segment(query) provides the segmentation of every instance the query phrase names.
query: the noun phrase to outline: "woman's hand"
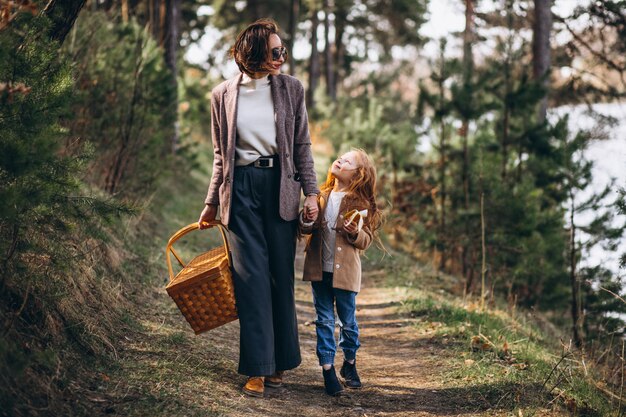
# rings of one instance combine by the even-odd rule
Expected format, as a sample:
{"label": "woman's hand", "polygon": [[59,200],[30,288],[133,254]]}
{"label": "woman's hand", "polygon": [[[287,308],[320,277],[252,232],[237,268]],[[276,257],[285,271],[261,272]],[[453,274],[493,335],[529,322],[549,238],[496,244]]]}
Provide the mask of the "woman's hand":
{"label": "woman's hand", "polygon": [[211,204],[206,204],[205,207],[200,215],[198,222],[200,229],[205,229],[209,227],[207,223],[215,220],[217,214],[217,210],[218,206]]}
{"label": "woman's hand", "polygon": [[306,196],[303,207],[304,211],[304,216],[307,221],[316,221],[319,211],[317,200],[317,196],[315,195]]}

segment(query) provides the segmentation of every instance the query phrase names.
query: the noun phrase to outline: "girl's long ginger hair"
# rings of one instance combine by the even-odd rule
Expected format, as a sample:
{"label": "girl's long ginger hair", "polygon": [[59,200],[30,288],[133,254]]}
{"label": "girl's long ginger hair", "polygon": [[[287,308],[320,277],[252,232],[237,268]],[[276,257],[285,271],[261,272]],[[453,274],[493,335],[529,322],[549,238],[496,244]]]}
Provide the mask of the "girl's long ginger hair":
{"label": "girl's long ginger hair", "polygon": [[[376,200],[376,186],[377,178],[376,169],[370,156],[363,150],[354,148],[350,150],[356,153],[358,167],[346,193],[348,210],[366,204],[368,210],[368,214],[364,220],[366,225],[369,227],[373,234],[381,227],[383,219],[383,213],[378,207]],[[322,193],[328,194],[333,190],[336,180],[332,173],[332,164],[328,171],[326,182],[320,188]]]}

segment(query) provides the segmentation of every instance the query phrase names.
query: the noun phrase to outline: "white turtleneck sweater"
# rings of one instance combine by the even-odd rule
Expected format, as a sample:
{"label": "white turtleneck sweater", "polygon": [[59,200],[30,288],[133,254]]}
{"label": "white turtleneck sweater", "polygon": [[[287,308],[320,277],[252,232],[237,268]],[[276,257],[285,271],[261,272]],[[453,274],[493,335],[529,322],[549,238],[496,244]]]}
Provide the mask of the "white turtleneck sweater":
{"label": "white turtleneck sweater", "polygon": [[341,203],[346,193],[337,191],[331,191],[326,206],[324,216],[324,221],[322,231],[322,270],[325,272],[334,272],[334,264],[337,220]]}
{"label": "white turtleneck sweater", "polygon": [[269,80],[268,76],[258,79],[253,79],[244,73],[239,88],[237,119],[236,166],[242,166],[252,163],[261,156],[270,156],[278,153],[274,109]]}

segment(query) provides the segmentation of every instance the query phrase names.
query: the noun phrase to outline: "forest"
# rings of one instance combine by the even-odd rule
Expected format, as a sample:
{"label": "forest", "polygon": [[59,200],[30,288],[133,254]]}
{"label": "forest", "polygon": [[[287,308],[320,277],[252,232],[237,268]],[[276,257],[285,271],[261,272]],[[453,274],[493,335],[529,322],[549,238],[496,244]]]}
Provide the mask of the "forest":
{"label": "forest", "polygon": [[[331,160],[351,148],[362,148],[372,155],[378,172],[379,206],[384,209],[383,247],[370,251],[364,264],[384,287],[421,291],[399,301],[404,317],[432,327],[436,348],[461,358],[457,387],[466,378],[499,372],[515,375],[481,391],[486,403],[469,410],[454,409],[459,415],[624,415],[626,292],[626,184],[622,175],[601,183],[596,176],[604,161],[592,158],[592,149],[604,143],[626,171],[626,0],[288,0],[66,0],[0,0],[0,415],[251,415],[286,415],[255,405],[228,405],[217,394],[201,403],[178,396],[185,386],[184,378],[169,391],[150,380],[133,380],[130,341],[139,353],[154,335],[171,327],[162,350],[185,346],[191,352],[211,351],[216,356],[202,375],[208,387],[228,375],[219,343],[208,337],[196,343],[176,310],[165,310],[167,271],[163,250],[170,234],[199,218],[212,166],[210,94],[213,87],[239,73],[228,53],[239,31],[262,16],[278,22],[288,54],[282,70],[303,82],[318,180],[323,181]],[[383,403],[369,406],[351,403],[350,414],[337,414],[347,406],[335,403],[335,415],[447,415],[453,413],[419,408],[394,412]],[[433,24],[436,9],[455,12]],[[144,321],[158,310],[159,323],[151,327]],[[184,249],[191,252],[207,242],[196,240]]]}

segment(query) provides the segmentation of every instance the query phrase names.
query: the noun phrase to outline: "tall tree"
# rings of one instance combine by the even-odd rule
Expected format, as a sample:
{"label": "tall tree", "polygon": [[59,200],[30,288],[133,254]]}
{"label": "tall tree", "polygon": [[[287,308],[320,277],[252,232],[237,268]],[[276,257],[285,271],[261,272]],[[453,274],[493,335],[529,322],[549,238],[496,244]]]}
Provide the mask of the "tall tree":
{"label": "tall tree", "polygon": [[552,19],[551,6],[552,0],[534,0],[533,44],[533,75],[536,80],[542,82],[546,90],[546,94],[539,104],[538,117],[538,122],[543,123],[546,117],[548,93],[550,85],[549,73],[551,62],[551,53],[550,38],[552,27]]}
{"label": "tall tree", "polygon": [[[465,27],[463,35],[463,89],[466,93],[464,99],[468,102],[471,86],[474,63],[472,49],[472,45],[475,41],[474,28],[474,0],[465,0]],[[469,187],[470,165],[470,161],[468,141],[469,131],[469,115],[465,112],[463,113],[461,130],[463,153],[462,173],[461,178],[463,189],[463,206],[466,213],[470,211],[470,192]],[[462,272],[466,282],[465,291],[469,292],[472,285],[474,271],[470,264],[469,258],[471,254],[469,234],[470,221],[465,221],[465,237],[462,247],[461,259],[462,265]]]}
{"label": "tall tree", "polygon": [[[586,319],[585,308],[586,301],[596,298],[601,286],[614,286],[616,282],[611,273],[600,265],[592,265],[589,259],[590,250],[594,247],[600,245],[606,250],[614,252],[624,232],[624,225],[616,222],[614,204],[620,204],[619,198],[614,202],[607,201],[614,193],[614,181],[599,190],[593,176],[593,162],[585,157],[585,153],[592,141],[603,138],[592,131],[580,131],[565,141],[562,147],[564,186],[567,193],[569,241],[568,256],[568,270],[571,292],[572,337],[577,347],[582,347],[586,338],[583,331]],[[588,266],[579,266],[586,257]],[[612,311],[621,312],[624,308]],[[592,318],[597,324],[600,320]],[[586,278],[587,284],[581,277]]]}
{"label": "tall tree", "polygon": [[344,37],[347,24],[348,13],[351,3],[347,0],[335,0],[334,15],[335,16],[334,23],[335,30],[334,45],[334,53],[335,51],[333,70],[334,72],[332,78],[333,83],[332,90],[336,96],[338,87],[341,83],[341,79],[346,62],[346,50]]}
{"label": "tall tree", "polygon": [[311,30],[310,39],[311,51],[309,63],[309,83],[307,91],[307,106],[312,110],[315,106],[315,102],[314,95],[317,88],[320,75],[320,63],[318,45],[318,30],[319,24],[318,9],[314,7],[311,11]]}
{"label": "tall tree", "polygon": [[447,184],[446,180],[447,158],[447,150],[448,146],[447,141],[448,132],[445,118],[447,114],[444,82],[448,77],[446,65],[445,52],[445,48],[446,44],[444,39],[442,39],[440,48],[440,63],[439,72],[436,76],[436,80],[438,87],[438,102],[436,111],[440,129],[440,140],[438,149],[439,151],[439,182],[440,214],[439,229],[440,259],[439,270],[444,270],[447,258],[446,235],[446,212]]}
{"label": "tall tree", "polygon": [[438,144],[433,146],[437,152],[437,172],[433,174],[437,185],[432,194],[433,202],[436,206],[434,221],[437,225],[436,251],[439,258],[439,269],[444,270],[448,259],[448,238],[447,233],[448,209],[448,186],[449,158],[451,130],[449,124],[449,120],[453,103],[448,97],[449,93],[447,86],[457,66],[455,61],[448,60],[445,55],[447,42],[445,38],[440,38],[440,45],[439,56],[434,66],[434,70],[430,76],[430,80],[433,86],[432,91],[421,82],[418,108],[423,108],[426,103],[433,112],[431,124],[432,131],[437,133]]}
{"label": "tall tree", "polygon": [[71,29],[77,17],[84,5],[86,0],[72,0],[64,1],[52,0],[47,3],[44,12],[52,22],[52,26],[49,32],[49,37],[53,40],[55,40],[62,44],[65,38]]}
{"label": "tall tree", "polygon": [[[325,58],[323,72],[326,82],[326,92],[331,99],[335,100],[343,75],[350,72],[352,64],[370,59],[369,51],[374,49],[377,53],[379,62],[390,62],[392,58],[391,53],[392,47],[396,45],[407,46],[420,46],[425,40],[419,33],[419,28],[425,21],[425,17],[427,1],[402,0],[393,2],[377,0],[362,2],[356,2],[345,0],[309,0],[307,5],[309,9],[326,10],[324,21],[324,37],[329,38],[325,45],[323,54]],[[312,26],[317,27],[319,21],[316,17],[311,19]],[[349,44],[362,46],[357,48],[346,48]],[[331,33],[334,33],[334,42],[332,38]],[[313,74],[308,75],[315,78]]]}
{"label": "tall tree", "polygon": [[[166,36],[164,44],[165,52],[165,62],[171,73],[171,78],[172,91],[178,91],[178,84],[177,57],[180,44],[180,6],[181,0],[167,0]],[[173,133],[171,139],[171,150],[175,153],[179,140],[179,135],[178,120],[174,120],[174,124]],[[178,96],[172,105],[172,111],[176,114],[178,106]]]}
{"label": "tall tree", "polygon": [[300,11],[300,0],[291,0],[289,21],[287,42],[287,46],[289,53],[288,57],[289,67],[289,74],[293,76],[295,75],[295,60],[293,54],[293,50],[295,42],[298,22]]}
{"label": "tall tree", "polygon": [[572,186],[569,191],[570,205],[569,232],[569,274],[571,290],[571,295],[572,299],[571,304],[572,330],[572,334],[575,345],[579,348],[582,347],[583,342],[582,327],[582,316],[580,294],[580,284],[577,275],[578,254],[576,241],[577,237],[577,229],[575,221],[576,208],[575,201],[575,194],[574,189]]}
{"label": "tall tree", "polygon": [[507,174],[507,165],[509,157],[508,152],[512,108],[515,104],[510,99],[513,87],[513,82],[512,55],[514,38],[518,35],[513,30],[514,15],[513,8],[513,0],[506,0],[507,34],[505,45],[504,76],[504,95],[500,137],[501,163],[501,178],[505,181]]}
{"label": "tall tree", "polygon": [[267,6],[268,1],[252,0],[247,0],[246,7],[251,13],[252,20],[256,20],[263,17],[267,17],[268,13]]}
{"label": "tall tree", "polygon": [[554,49],[554,62],[562,62],[568,69],[568,75],[560,79],[552,97],[556,104],[587,103],[623,100],[626,96],[626,25],[625,0],[604,0],[590,2],[586,5],[575,8],[571,15],[567,16],[552,15],[555,23],[553,28],[557,33],[565,32],[570,39],[566,44]]}
{"label": "tall tree", "polygon": [[[89,157],[82,151],[79,156],[64,153],[62,147],[70,138],[66,122],[76,117],[72,107],[78,102],[77,87],[73,76],[78,66],[58,49],[71,19],[50,20],[29,1],[3,2],[0,8],[0,124],[0,275],[0,322],[2,326],[0,340],[0,415],[72,415],[72,406],[62,406],[65,389],[56,384],[59,375],[72,375],[81,354],[95,355],[105,353],[94,346],[105,341],[90,333],[93,326],[85,322],[85,305],[92,312],[112,313],[107,320],[97,319],[101,334],[112,335],[110,323],[117,320],[116,307],[95,300],[99,296],[108,297],[108,292],[101,288],[95,273],[86,272],[86,265],[93,265],[104,235],[103,220],[110,224],[117,215],[131,211],[112,200],[92,192],[82,179]],[[61,11],[66,4],[59,2],[53,10]],[[51,374],[51,362],[56,370]]]}
{"label": "tall tree", "polygon": [[336,62],[335,64],[335,56],[333,52],[333,48],[334,44],[331,40],[330,34],[331,26],[330,18],[332,13],[333,8],[330,0],[324,0],[324,72],[327,96],[334,101],[336,100],[336,85],[334,79]]}

